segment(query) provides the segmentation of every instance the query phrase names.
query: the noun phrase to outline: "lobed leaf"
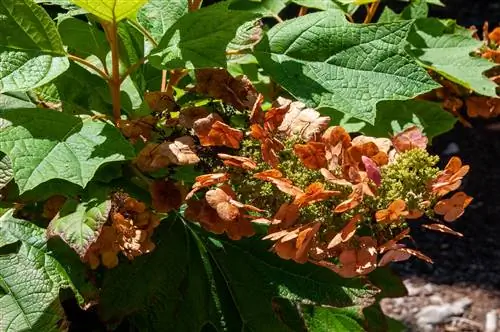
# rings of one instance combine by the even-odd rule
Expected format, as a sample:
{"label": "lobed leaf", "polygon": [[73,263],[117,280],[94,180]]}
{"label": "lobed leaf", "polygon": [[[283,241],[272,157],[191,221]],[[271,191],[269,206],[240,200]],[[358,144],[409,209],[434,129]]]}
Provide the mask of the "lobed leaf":
{"label": "lobed leaf", "polygon": [[159,41],[172,25],[188,12],[188,0],[151,0],[138,11],[137,18],[138,22],[148,30],[156,41]]}
{"label": "lobed leaf", "polygon": [[80,203],[70,198],[63,206],[58,214],[50,223],[47,229],[47,235],[50,237],[55,236],[59,236],[83,258],[89,248],[97,239],[103,226],[107,219],[111,208],[111,200],[92,199],[88,201]]}
{"label": "lobed leaf", "polygon": [[238,10],[230,0],[209,6],[183,16],[165,33],[158,46],[151,53],[149,57],[151,64],[159,68],[181,68],[226,67],[226,50],[230,42],[235,38],[238,28],[246,22],[251,21],[262,15],[258,10]]}
{"label": "lobed leaf", "polygon": [[435,71],[451,81],[473,90],[478,93],[487,96],[496,97],[496,84],[485,76],[484,72],[498,65],[485,59],[478,57],[471,56],[471,53],[482,47],[482,42],[473,38],[470,31],[457,26],[454,22],[441,21],[434,18],[429,18],[417,21],[408,37],[411,46],[409,52],[414,57],[425,67]]}
{"label": "lobed leaf", "polygon": [[64,180],[77,185],[83,187],[91,180],[99,167],[103,164],[130,159],[134,156],[132,147],[115,127],[109,124],[94,120],[90,117],[76,117],[53,110],[27,109],[17,109],[0,111],[0,118],[4,125],[0,133],[0,150],[9,156],[12,162],[15,180],[21,193],[28,191],[47,181],[54,179]]}
{"label": "lobed leaf", "polygon": [[278,24],[268,32],[268,39],[264,38],[256,48],[255,54],[260,64],[271,77],[292,95],[311,106],[323,109],[326,114],[329,110],[334,109],[353,117],[373,124],[376,116],[376,104],[383,100],[401,100],[410,99],[439,86],[404,51],[407,35],[412,24],[408,22],[362,25],[348,23],[340,11],[331,10],[311,14]]}
{"label": "lobed leaf", "polygon": [[[361,280],[344,279],[326,269],[309,264],[301,265],[283,260],[267,251],[267,243],[257,238],[238,241],[230,241],[223,237],[209,235],[194,225],[186,225],[180,220],[169,220],[163,221],[157,233],[158,249],[148,256],[139,258],[129,265],[124,264],[106,273],[100,307],[102,317],[106,320],[115,320],[132,313],[131,323],[138,329],[149,330],[160,329],[186,331],[199,330],[208,323],[218,330],[261,330],[286,331],[292,328],[276,311],[276,299],[283,299],[292,303],[304,302],[342,307],[355,305],[366,306],[376,291]],[[298,315],[297,307],[293,306],[294,316]],[[143,273],[147,268],[150,273]]]}
{"label": "lobed leaf", "polygon": [[44,230],[27,221],[14,218],[12,214],[14,210],[10,210],[0,217],[0,246],[20,241],[21,245],[18,252],[0,255],[0,306],[2,314],[0,316],[0,331],[12,332],[24,330],[39,331],[59,331],[58,323],[64,316],[64,311],[59,301],[59,291],[64,288],[73,289],[79,300],[84,301],[63,267],[49,252],[46,245]]}
{"label": "lobed leaf", "polygon": [[11,91],[25,91],[42,85],[50,81],[65,71],[69,65],[68,60],[64,57],[65,53],[59,34],[55,25],[44,9],[30,0],[1,0],[0,5],[0,29],[2,33],[0,37],[0,93]]}

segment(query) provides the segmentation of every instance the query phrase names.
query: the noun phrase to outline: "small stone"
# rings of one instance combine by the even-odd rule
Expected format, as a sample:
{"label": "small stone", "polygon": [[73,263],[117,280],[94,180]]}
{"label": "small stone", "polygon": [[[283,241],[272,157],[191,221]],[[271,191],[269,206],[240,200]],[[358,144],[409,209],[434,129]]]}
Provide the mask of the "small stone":
{"label": "small stone", "polygon": [[459,153],[460,150],[458,144],[454,143],[456,142],[451,142],[445,149],[442,153],[444,155],[454,155],[458,153]]}
{"label": "small stone", "polygon": [[424,295],[429,295],[433,293],[434,291],[434,286],[432,284],[428,283],[429,284],[425,284],[421,289],[421,293],[426,294]]}
{"label": "small stone", "polygon": [[496,310],[490,310],[486,315],[485,321],[485,325],[484,332],[496,332],[498,327],[498,311]]}
{"label": "small stone", "polygon": [[469,298],[464,298],[451,303],[446,303],[439,305],[430,305],[425,307],[420,310],[416,316],[417,320],[417,324],[422,327],[422,329],[426,328],[430,325],[442,324],[447,322],[454,316],[460,316],[464,313],[465,309],[473,303]]}
{"label": "small stone", "polygon": [[419,295],[421,289],[420,288],[413,285],[410,281],[406,280],[405,279],[404,283],[408,293],[408,296],[415,296]]}
{"label": "small stone", "polygon": [[429,297],[429,301],[434,304],[442,304],[444,302],[442,298],[438,295],[433,295]]}

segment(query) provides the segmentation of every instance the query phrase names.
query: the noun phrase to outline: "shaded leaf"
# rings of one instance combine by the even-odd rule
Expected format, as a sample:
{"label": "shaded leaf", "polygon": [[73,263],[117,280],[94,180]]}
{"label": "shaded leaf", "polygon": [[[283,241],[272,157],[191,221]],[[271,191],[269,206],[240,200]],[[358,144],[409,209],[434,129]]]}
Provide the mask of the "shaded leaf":
{"label": "shaded leaf", "polygon": [[[353,119],[345,121],[340,120],[340,124],[350,131],[358,131],[370,136],[379,137],[390,137],[414,125],[418,126],[430,140],[434,137],[452,129],[456,121],[455,117],[449,113],[443,110],[440,104],[432,102],[416,100],[411,100],[407,101],[388,101],[380,102],[377,106],[377,113],[374,125],[365,124]],[[331,116],[335,119],[339,119],[340,113],[339,116]]]}
{"label": "shaded leaf", "polygon": [[93,120],[89,117],[81,118],[50,110],[24,109],[5,110],[0,113],[0,119],[6,124],[0,134],[0,150],[8,155],[13,165],[15,179],[21,193],[32,189],[43,183],[53,179],[61,179],[83,187],[91,180],[98,168],[102,165],[110,162],[127,160],[133,157],[132,147],[114,127],[103,122]]}
{"label": "shaded leaf", "polygon": [[232,7],[230,0],[209,6],[183,16],[165,33],[158,46],[152,52],[149,58],[153,65],[160,68],[179,68],[226,67],[226,50],[229,44],[234,38],[239,27],[246,22],[251,21],[261,15],[257,12],[245,10],[237,10]]}
{"label": "shaded leaf", "polygon": [[148,30],[156,41],[159,41],[167,31],[177,20],[188,12],[188,0],[150,0],[138,11],[137,18],[138,22]]}
{"label": "shaded leaf", "polygon": [[68,68],[69,62],[64,56],[65,52],[56,27],[48,14],[40,6],[29,0],[2,0],[0,4],[0,29],[2,33],[0,37],[0,93],[11,91],[26,91],[46,83],[58,76]]}
{"label": "shaded leaf", "polygon": [[11,161],[10,160],[4,153],[0,153],[0,189],[4,188],[13,178],[14,177],[14,173],[12,167]]}

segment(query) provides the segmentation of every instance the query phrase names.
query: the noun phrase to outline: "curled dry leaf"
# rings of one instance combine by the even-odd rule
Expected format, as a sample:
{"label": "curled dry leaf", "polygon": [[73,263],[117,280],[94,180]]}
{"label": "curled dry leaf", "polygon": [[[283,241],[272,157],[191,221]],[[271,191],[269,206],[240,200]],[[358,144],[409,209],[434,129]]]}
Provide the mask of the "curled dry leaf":
{"label": "curled dry leaf", "polygon": [[136,142],[139,138],[144,142],[148,141],[151,137],[151,134],[157,122],[157,118],[151,115],[137,119],[131,120],[119,120],[118,126],[122,132],[124,136],[128,138],[133,142]]}
{"label": "curled dry leaf", "polygon": [[292,196],[297,196],[305,193],[301,189],[293,185],[291,181],[283,177],[283,174],[279,170],[273,169],[272,170],[262,171],[264,172],[255,173],[253,176],[258,179],[265,181],[270,182],[276,186],[281,191]]}
{"label": "curled dry leaf", "polygon": [[440,215],[443,215],[445,221],[450,222],[454,221],[460,217],[464,213],[464,209],[472,202],[473,198],[467,195],[463,192],[456,192],[451,198],[442,200],[437,203],[434,207],[434,212]]}
{"label": "curled dry leaf", "polygon": [[328,268],[339,274],[341,277],[349,278],[361,275],[365,275],[373,271],[377,266],[377,257],[376,242],[373,238],[366,236],[352,239],[357,243],[353,244],[351,248],[347,248],[342,251],[338,257],[340,266],[325,261],[315,262],[314,263]]}
{"label": "curled dry leaf", "polygon": [[338,191],[325,190],[323,184],[319,183],[320,182],[315,182],[306,188],[303,194],[299,194],[295,199],[293,203],[299,207],[299,208],[311,204],[326,200],[333,196],[338,195],[342,192]]}
{"label": "curled dry leaf", "polygon": [[443,224],[439,224],[435,223],[436,224],[423,224],[422,227],[432,230],[444,233],[446,233],[460,237],[463,237],[463,234],[456,231]]}
{"label": "curled dry leaf", "polygon": [[415,148],[424,149],[427,147],[428,142],[427,138],[417,126],[412,126],[401,132],[397,134],[391,138],[392,143],[396,150],[401,153],[402,152],[408,151]]}
{"label": "curled dry leaf", "polygon": [[475,117],[490,118],[495,117],[500,115],[500,98],[491,98],[483,96],[471,96],[466,99],[467,112],[468,116],[473,118]]}
{"label": "curled dry leaf", "polygon": [[219,188],[218,188],[207,191],[205,198],[208,203],[211,207],[217,211],[217,213],[222,220],[230,222],[230,221],[234,221],[240,216],[240,212],[238,208],[230,202],[232,198],[223,190]]}
{"label": "curled dry leaf", "polygon": [[254,161],[249,158],[245,157],[228,155],[229,154],[218,153],[218,157],[223,160],[223,162],[226,166],[230,166],[240,168],[242,168],[246,170],[254,170],[257,166],[257,165]]}
{"label": "curled dry leaf", "polygon": [[312,169],[318,169],[326,167],[327,163],[325,152],[325,144],[318,142],[312,142],[312,141],[305,144],[296,144],[293,148],[294,152],[304,165],[306,167]]}
{"label": "curled dry leaf", "polygon": [[322,174],[326,181],[330,182],[330,183],[342,186],[347,186],[352,187],[352,183],[347,180],[336,176],[328,170],[324,168],[320,170],[321,174]]}
{"label": "curled dry leaf", "polygon": [[190,199],[194,194],[194,193],[203,188],[212,186],[213,185],[220,183],[226,182],[229,178],[229,174],[227,173],[214,173],[210,174],[206,174],[196,177],[195,182],[192,187],[192,189],[188,194],[186,197],[186,200]]}
{"label": "curled dry leaf", "polygon": [[[279,235],[285,235],[277,239],[277,243],[273,247],[273,249],[277,254],[280,257],[287,260],[291,259],[299,263],[304,263],[308,261],[308,253],[311,248],[314,239],[321,225],[320,223],[315,223],[303,226],[302,226],[292,231],[288,231]],[[277,238],[275,236],[269,238]]]}
{"label": "curled dry leaf", "polygon": [[389,205],[387,209],[380,210],[376,212],[375,217],[378,223],[392,223],[401,221],[402,218],[408,215],[408,213],[406,210],[406,202],[400,199],[397,199]]}
{"label": "curled dry leaf", "polygon": [[233,106],[239,110],[245,110],[252,109],[258,99],[259,94],[253,86],[250,80],[245,76],[232,77],[227,70],[223,69],[209,68],[197,69],[195,72],[197,83],[195,87],[197,93],[198,93],[210,96],[214,98],[223,100],[224,102]]}
{"label": "curled dry leaf", "polygon": [[44,203],[43,208],[43,217],[47,218],[48,219],[53,219],[59,212],[62,207],[66,201],[66,197],[59,195],[54,195],[56,196],[52,196]]}
{"label": "curled dry leaf", "polygon": [[444,170],[440,172],[436,178],[431,184],[432,192],[439,196],[442,196],[446,194],[459,188],[462,182],[463,177],[468,173],[469,169],[469,165],[462,165],[462,161],[457,157],[452,157],[446,166]]}
{"label": "curled dry leaf", "polygon": [[353,189],[351,193],[346,200],[337,205],[334,210],[335,213],[343,213],[350,210],[354,209],[356,207],[362,202],[363,198],[363,188],[362,184],[352,186]]}
{"label": "curled dry leaf", "polygon": [[339,126],[331,126],[322,134],[321,140],[325,145],[325,157],[327,161],[327,167],[329,170],[333,170],[342,163],[343,159],[343,154],[351,145],[351,140],[350,136],[345,129]]}
{"label": "curled dry leaf", "polygon": [[327,248],[330,249],[335,247],[342,243],[344,243],[350,240],[355,234],[357,227],[358,222],[361,220],[361,215],[357,214],[348,221],[348,222],[340,232],[336,234],[333,238],[328,244]]}
{"label": "curled dry leaf", "polygon": [[[296,204],[290,203],[283,203],[278,210],[278,211],[273,218],[272,223],[271,221],[272,226],[278,226],[280,229],[287,228],[291,226],[298,220],[299,216],[299,208]],[[276,228],[274,227],[273,230]]]}
{"label": "curled dry leaf", "polygon": [[297,136],[306,141],[312,140],[317,135],[326,129],[330,121],[330,118],[326,116],[321,116],[319,112],[309,108],[305,108],[305,104],[297,101],[291,103],[288,110],[282,122],[278,128],[279,131],[286,133],[288,137]]}
{"label": "curled dry leaf", "polygon": [[159,170],[168,166],[171,164],[182,165],[192,165],[198,163],[200,160],[193,150],[194,148],[194,142],[192,138],[188,136],[184,136],[176,139],[172,142],[167,141],[160,144],[152,143],[148,143],[141,151],[136,158],[135,163],[140,170],[146,172],[151,172]]}
{"label": "curled dry leaf", "polygon": [[150,190],[152,201],[152,205],[154,209],[158,212],[167,213],[171,211],[177,210],[183,204],[184,200],[183,190],[171,180],[161,180],[156,180],[150,184]]}
{"label": "curled dry leaf", "polygon": [[250,129],[251,129],[250,136],[260,141],[261,145],[261,149],[262,159],[272,167],[277,167],[279,163],[278,153],[284,149],[284,145],[280,141],[273,137],[271,133],[258,124],[253,124]]}
{"label": "curled dry leaf", "polygon": [[226,146],[237,149],[240,147],[240,142],[243,138],[243,133],[239,130],[233,128],[224,123],[219,115],[212,113],[207,116],[194,121],[193,128],[195,133],[200,140],[201,145],[206,146]]}
{"label": "curled dry leaf", "polygon": [[168,92],[154,91],[152,92],[146,92],[144,96],[144,100],[145,100],[151,110],[155,112],[164,112],[162,111],[176,112],[179,110],[179,106],[176,103],[172,96]]}
{"label": "curled dry leaf", "polygon": [[193,128],[196,121],[206,117],[211,113],[205,108],[203,107],[189,107],[187,108],[182,109],[179,115],[179,124],[186,128],[190,128],[189,129]]}

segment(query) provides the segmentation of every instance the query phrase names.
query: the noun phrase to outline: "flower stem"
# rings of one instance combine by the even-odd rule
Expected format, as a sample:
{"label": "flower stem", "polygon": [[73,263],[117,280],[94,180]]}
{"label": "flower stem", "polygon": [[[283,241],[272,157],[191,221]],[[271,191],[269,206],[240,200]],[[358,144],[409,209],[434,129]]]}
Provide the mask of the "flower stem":
{"label": "flower stem", "polygon": [[121,115],[121,104],[120,95],[121,79],[119,71],[119,47],[118,40],[117,27],[116,23],[103,23],[103,27],[105,31],[106,35],[111,48],[112,64],[112,75],[110,80],[108,81],[112,98],[113,108],[113,115],[115,123],[118,126]]}
{"label": "flower stem", "polygon": [[377,10],[380,3],[380,0],[376,0],[378,1],[373,2],[368,9],[368,10],[367,14],[363,23],[365,23],[366,24],[371,22]]}
{"label": "flower stem", "polygon": [[77,56],[76,55],[68,54],[68,59],[69,59],[73,61],[78,62],[83,65],[91,69],[101,76],[101,77],[107,81],[109,80],[109,76],[102,70],[93,64],[88,61]]}

